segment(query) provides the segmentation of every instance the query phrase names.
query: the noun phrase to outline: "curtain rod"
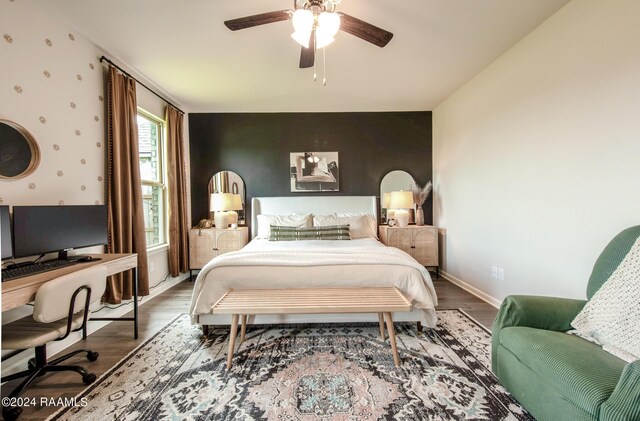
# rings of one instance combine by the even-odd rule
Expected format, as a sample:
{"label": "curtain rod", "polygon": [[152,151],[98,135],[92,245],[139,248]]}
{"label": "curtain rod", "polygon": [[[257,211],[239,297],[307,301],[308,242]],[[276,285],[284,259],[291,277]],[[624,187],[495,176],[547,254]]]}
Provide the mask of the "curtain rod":
{"label": "curtain rod", "polygon": [[162,100],[169,105],[170,105],[185,115],[185,112],[176,106],[171,102],[167,100],[162,96],[126,71],[111,60],[103,55],[99,58],[100,62],[105,61],[114,67],[127,76],[131,78],[150,92]]}

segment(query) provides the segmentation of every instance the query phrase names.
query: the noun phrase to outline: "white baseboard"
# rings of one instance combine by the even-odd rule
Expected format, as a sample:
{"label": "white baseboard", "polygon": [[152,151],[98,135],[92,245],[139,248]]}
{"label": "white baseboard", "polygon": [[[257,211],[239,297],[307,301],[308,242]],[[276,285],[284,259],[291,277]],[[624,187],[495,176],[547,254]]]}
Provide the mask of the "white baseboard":
{"label": "white baseboard", "polygon": [[[19,372],[26,368],[28,360],[34,356],[33,349],[29,349],[13,356],[2,362],[1,373],[2,377]],[[189,273],[185,273],[175,278],[169,278],[165,281],[152,288],[149,295],[139,298],[138,306],[141,306],[163,292],[169,289],[180,282],[189,279]],[[47,356],[51,357],[69,347],[82,339],[82,332],[72,332],[68,337],[61,341],[56,342],[52,342],[47,345]],[[126,304],[116,308],[111,309],[106,307],[96,312],[92,312],[92,317],[118,318],[133,310],[134,306],[132,300]],[[90,321],[87,325],[87,335],[95,332],[114,321]],[[130,329],[133,336],[133,322],[117,321],[115,322],[123,324],[123,329]]]}
{"label": "white baseboard", "polygon": [[440,276],[470,293],[491,305],[496,308],[500,307],[502,301],[495,298],[451,274],[447,273],[446,271],[440,270]]}

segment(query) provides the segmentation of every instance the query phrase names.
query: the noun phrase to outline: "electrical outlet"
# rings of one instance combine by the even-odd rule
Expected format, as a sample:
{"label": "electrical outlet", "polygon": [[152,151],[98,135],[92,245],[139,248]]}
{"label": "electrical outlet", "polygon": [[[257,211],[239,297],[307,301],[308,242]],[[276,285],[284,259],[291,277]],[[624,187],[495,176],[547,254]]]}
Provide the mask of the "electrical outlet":
{"label": "electrical outlet", "polygon": [[498,267],[494,265],[492,267],[492,276],[493,278],[497,278],[498,276]]}
{"label": "electrical outlet", "polygon": [[498,279],[503,280],[504,280],[504,269],[502,268],[498,268]]}

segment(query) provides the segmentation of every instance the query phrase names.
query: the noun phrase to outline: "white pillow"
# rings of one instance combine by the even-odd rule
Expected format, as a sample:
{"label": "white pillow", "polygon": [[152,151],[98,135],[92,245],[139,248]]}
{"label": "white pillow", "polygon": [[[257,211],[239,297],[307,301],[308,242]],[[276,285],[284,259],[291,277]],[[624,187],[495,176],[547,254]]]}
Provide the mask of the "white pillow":
{"label": "white pillow", "polygon": [[352,232],[352,238],[373,238],[378,239],[378,231],[377,222],[374,217],[367,213],[337,213],[337,217],[349,217],[355,227],[354,228],[356,237],[354,237]]}
{"label": "white pillow", "polygon": [[289,214],[287,215],[257,215],[257,222],[258,226],[257,235],[258,238],[262,238],[269,239],[270,235],[270,225],[295,227],[298,228],[307,228],[312,227],[312,214]]}
{"label": "white pillow", "polygon": [[313,216],[313,222],[314,226],[349,225],[350,227],[350,235],[351,239],[368,238],[378,238],[377,233],[377,227],[375,219],[368,214],[363,213],[359,214],[353,213],[337,213],[339,214],[316,215]]}
{"label": "white pillow", "polygon": [[637,239],[629,252],[609,278],[594,295],[571,323],[576,330],[578,335],[601,344],[604,350],[628,362],[640,359],[640,238]]}
{"label": "white pillow", "polygon": [[330,226],[335,225],[339,225],[337,216],[334,212],[333,214],[326,214],[318,215],[314,214],[313,217],[313,226],[316,227]]}

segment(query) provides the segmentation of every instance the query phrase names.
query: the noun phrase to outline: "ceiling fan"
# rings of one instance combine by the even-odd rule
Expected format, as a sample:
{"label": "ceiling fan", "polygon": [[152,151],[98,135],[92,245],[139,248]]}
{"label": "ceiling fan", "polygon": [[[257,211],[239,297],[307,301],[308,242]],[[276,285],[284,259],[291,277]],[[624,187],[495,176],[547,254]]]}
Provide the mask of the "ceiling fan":
{"label": "ceiling fan", "polygon": [[334,36],[341,30],[383,48],[393,37],[392,33],[361,20],[341,12],[336,12],[336,5],[342,0],[294,0],[294,10],[289,9],[270,12],[229,20],[223,23],[232,31],[249,28],[261,25],[283,21],[291,19],[294,27],[292,38],[302,46],[300,61],[300,68],[314,67],[316,49],[322,48],[334,41]]}

